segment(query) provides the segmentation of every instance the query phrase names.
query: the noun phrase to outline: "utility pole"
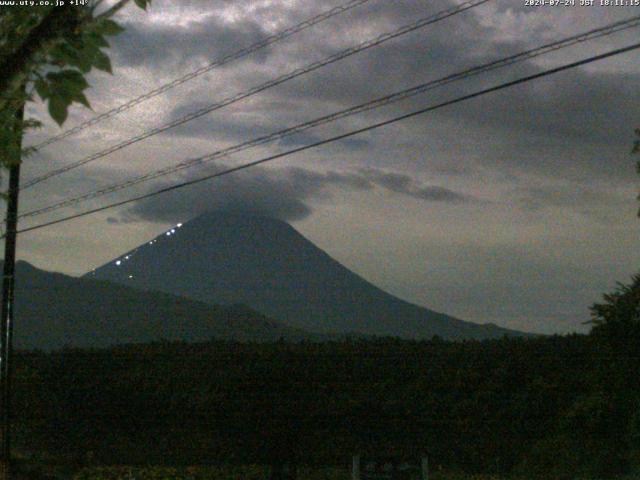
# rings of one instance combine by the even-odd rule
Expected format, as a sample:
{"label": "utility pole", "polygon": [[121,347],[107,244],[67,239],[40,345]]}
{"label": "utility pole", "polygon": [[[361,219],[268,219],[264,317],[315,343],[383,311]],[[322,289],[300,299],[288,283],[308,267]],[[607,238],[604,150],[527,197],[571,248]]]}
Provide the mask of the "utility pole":
{"label": "utility pole", "polygon": [[[12,345],[14,314],[14,300],[17,220],[20,168],[20,152],[17,159],[10,159],[5,241],[2,289],[2,300],[0,333],[1,337],[0,348],[0,480],[11,480],[11,444],[10,440],[11,426],[11,403],[12,391],[11,387],[12,365]],[[16,113],[15,125],[14,130],[16,134],[15,140],[20,151],[22,142],[22,125],[24,110],[24,103]]]}

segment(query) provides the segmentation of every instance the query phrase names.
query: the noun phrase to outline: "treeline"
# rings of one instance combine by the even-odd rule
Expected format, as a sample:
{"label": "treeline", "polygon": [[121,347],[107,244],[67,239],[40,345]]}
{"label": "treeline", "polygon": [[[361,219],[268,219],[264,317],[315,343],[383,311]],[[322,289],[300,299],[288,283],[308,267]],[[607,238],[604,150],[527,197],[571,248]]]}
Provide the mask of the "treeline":
{"label": "treeline", "polygon": [[619,355],[604,334],[454,343],[437,339],[421,342],[387,339],[313,343],[245,344],[213,341],[205,344],[163,343],[125,346],[102,350],[66,350],[58,353],[22,352],[17,359],[14,405],[17,449],[28,455],[38,455],[76,464],[183,465],[227,463],[269,463],[288,461],[304,464],[347,465],[352,453],[428,454],[433,468],[480,473],[519,473],[572,478],[576,475],[611,475],[632,469],[639,456],[638,380],[637,347],[625,342],[630,349]]}

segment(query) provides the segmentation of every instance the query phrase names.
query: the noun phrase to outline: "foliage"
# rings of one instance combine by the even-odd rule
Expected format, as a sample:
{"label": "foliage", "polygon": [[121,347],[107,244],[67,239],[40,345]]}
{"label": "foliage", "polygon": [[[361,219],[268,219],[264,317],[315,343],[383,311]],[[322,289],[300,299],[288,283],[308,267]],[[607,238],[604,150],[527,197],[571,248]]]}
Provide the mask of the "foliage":
{"label": "foliage", "polygon": [[[0,99],[0,164],[6,167],[19,160],[21,146],[18,140],[25,129],[38,126],[38,122],[32,119],[24,123],[16,121],[25,102],[32,101],[35,93],[48,104],[49,115],[60,125],[66,120],[69,106],[75,102],[91,108],[84,92],[89,86],[85,76],[93,68],[111,73],[111,64],[108,56],[104,51],[109,45],[106,38],[120,33],[123,29],[111,17],[130,1],[120,0],[104,10],[103,0],[91,0],[87,6],[71,8],[47,5],[4,7],[0,12]],[[134,0],[139,7],[146,8],[151,0]]]}
{"label": "foliage", "polygon": [[640,274],[632,276],[632,282],[628,285],[618,283],[616,290],[612,293],[604,295],[604,302],[592,305],[592,322],[594,325],[594,333],[603,332],[607,330],[618,338],[624,331],[628,334],[630,329],[632,330],[640,326]]}
{"label": "foliage", "polygon": [[[211,480],[262,480],[268,477],[268,468],[257,465],[236,466],[228,465],[227,466],[203,467],[204,466],[179,468],[155,467],[90,467],[82,469],[73,476],[73,480]],[[348,468],[317,467],[299,469],[297,479],[302,480],[350,480],[352,476]],[[470,475],[462,473],[436,472],[429,476],[431,480],[501,480],[501,477],[490,475]],[[511,480],[520,480],[513,477]]]}
{"label": "foliage", "polygon": [[[268,465],[275,461],[294,461],[312,469],[324,464],[347,469],[353,452],[384,452],[415,456],[427,450],[434,472],[457,470],[471,474],[511,473],[530,456],[535,445],[556,433],[555,427],[580,399],[590,397],[593,387],[583,372],[595,369],[592,339],[583,335],[522,340],[510,339],[481,342],[417,342],[388,339],[292,344],[243,344],[223,341],[204,344],[162,343],[97,350],[71,350],[55,353],[23,353],[17,358],[16,408],[24,414],[17,418],[16,447],[34,449],[80,465],[156,465],[176,468],[200,464]],[[559,461],[557,453],[547,461]]]}
{"label": "foliage", "polygon": [[73,476],[73,480],[190,480],[229,480],[233,479],[254,480],[261,480],[265,478],[266,468],[261,466],[255,465],[231,466],[186,467],[182,468],[168,467],[91,467],[82,469]]}
{"label": "foliage", "polygon": [[609,451],[607,463],[612,464],[616,463],[621,467],[617,470],[631,470],[640,468],[640,429],[638,424],[640,407],[640,378],[638,364],[640,356],[640,273],[632,277],[631,283],[627,285],[619,283],[614,292],[604,295],[602,303],[595,304],[591,307],[593,328],[592,334],[597,346],[596,358],[597,388],[607,411],[604,417],[606,421],[599,436],[603,440],[600,451]]}
{"label": "foliage", "polygon": [[[634,142],[632,150],[632,154],[640,154],[640,128],[635,130],[635,133],[637,138]],[[636,164],[636,166],[638,174],[640,174],[640,159]],[[638,215],[639,217],[640,215],[640,210],[639,208]],[[639,201],[640,199],[640,195],[637,197]]]}

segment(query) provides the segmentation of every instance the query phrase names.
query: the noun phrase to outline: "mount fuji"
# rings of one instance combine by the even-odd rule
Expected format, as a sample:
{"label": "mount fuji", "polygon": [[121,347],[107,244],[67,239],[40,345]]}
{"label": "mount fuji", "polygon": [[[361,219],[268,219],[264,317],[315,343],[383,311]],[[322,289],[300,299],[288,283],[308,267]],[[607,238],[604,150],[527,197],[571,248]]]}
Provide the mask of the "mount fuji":
{"label": "mount fuji", "polygon": [[164,292],[211,304],[243,304],[293,327],[324,333],[351,333],[418,339],[428,339],[436,335],[446,339],[483,339],[526,334],[489,324],[471,323],[406,302],[380,289],[346,268],[312,243],[285,222],[264,216],[218,212],[209,212],[183,224],[179,224],[155,238],[88,273],[86,277],[114,282],[139,289]]}

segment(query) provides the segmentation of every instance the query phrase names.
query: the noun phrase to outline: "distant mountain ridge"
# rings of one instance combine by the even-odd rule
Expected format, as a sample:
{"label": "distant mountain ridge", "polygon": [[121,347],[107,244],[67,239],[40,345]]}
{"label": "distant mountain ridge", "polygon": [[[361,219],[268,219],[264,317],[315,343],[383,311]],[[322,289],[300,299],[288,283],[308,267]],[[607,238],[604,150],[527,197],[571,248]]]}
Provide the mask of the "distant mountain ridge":
{"label": "distant mountain ridge", "polygon": [[286,326],[242,305],[224,306],[208,304],[159,292],[147,292],[107,282],[74,277],[41,270],[23,261],[17,263],[16,280],[16,316],[14,334],[16,348],[51,350],[66,346],[90,348],[97,348],[129,343],[142,343],[165,340],[170,341],[205,342],[214,338],[240,341],[313,340],[324,340],[329,337]]}
{"label": "distant mountain ridge", "polygon": [[448,339],[482,339],[525,334],[493,325],[467,322],[401,300],[381,290],[343,266],[309,241],[287,223],[270,218],[254,215],[211,212],[173,228],[122,256],[90,272],[87,277],[110,281],[146,290],[167,292],[211,304],[244,304],[291,326],[317,332],[345,333],[355,331],[370,335],[393,336],[418,339],[428,339],[435,335]]}

